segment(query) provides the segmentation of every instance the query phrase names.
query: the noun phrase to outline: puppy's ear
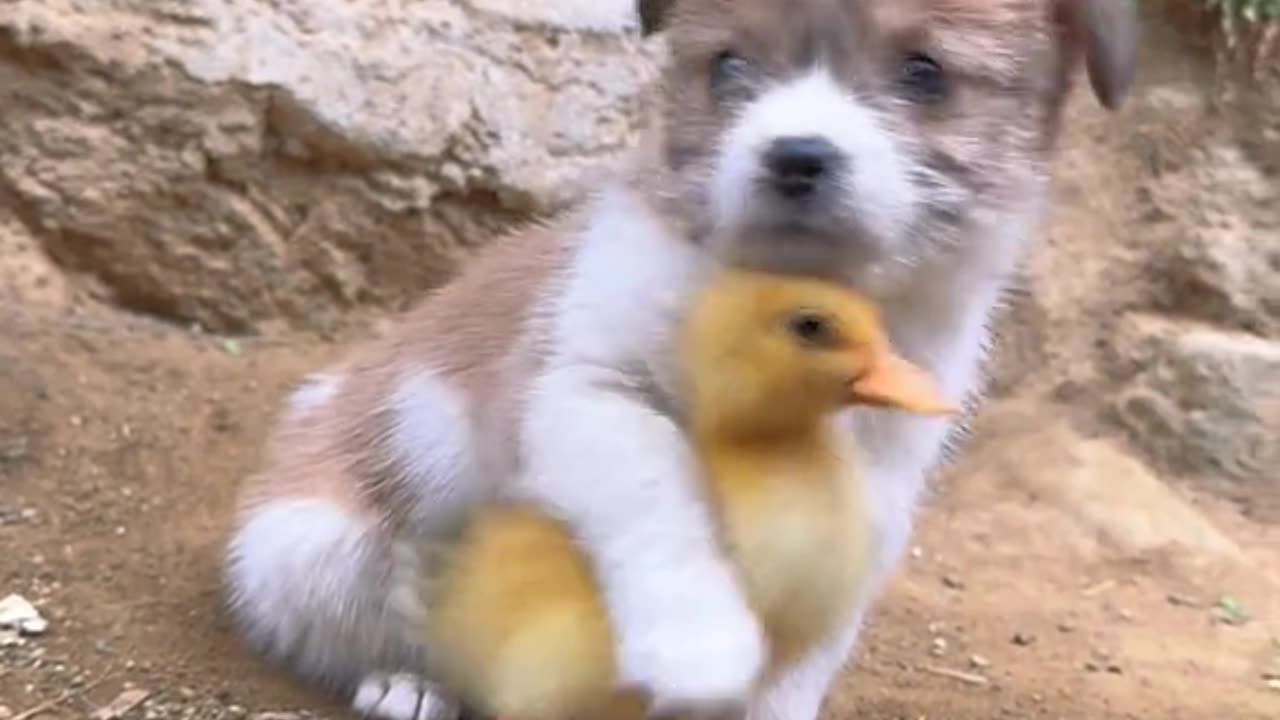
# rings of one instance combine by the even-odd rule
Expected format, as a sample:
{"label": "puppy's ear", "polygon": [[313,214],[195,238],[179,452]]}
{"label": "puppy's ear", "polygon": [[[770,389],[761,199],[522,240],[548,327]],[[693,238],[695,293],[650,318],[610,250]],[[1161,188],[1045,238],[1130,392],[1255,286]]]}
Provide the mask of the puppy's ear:
{"label": "puppy's ear", "polygon": [[663,29],[671,8],[675,4],[675,0],[637,0],[637,9],[641,25],[642,35],[647,36]]}
{"label": "puppy's ear", "polygon": [[1127,95],[1134,78],[1140,31],[1138,12],[1135,0],[1056,0],[1058,18],[1064,23],[1071,42],[1078,44],[1078,49],[1083,51],[1086,69],[1095,96],[1106,109],[1113,110],[1119,107]]}

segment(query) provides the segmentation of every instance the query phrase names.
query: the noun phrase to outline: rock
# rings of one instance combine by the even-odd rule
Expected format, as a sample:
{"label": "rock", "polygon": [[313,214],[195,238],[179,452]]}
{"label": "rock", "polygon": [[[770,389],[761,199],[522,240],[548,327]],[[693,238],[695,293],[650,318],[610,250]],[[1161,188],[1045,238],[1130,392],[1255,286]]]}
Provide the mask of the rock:
{"label": "rock", "polygon": [[966,474],[980,473],[997,483],[1058,509],[1072,520],[1082,537],[1092,537],[1124,556],[1135,556],[1162,551],[1176,551],[1197,560],[1201,558],[1237,560],[1241,550],[1197,510],[1151,472],[1145,464],[1126,453],[1112,440],[1082,437],[1063,419],[1032,412],[997,407],[983,420],[981,433],[989,439],[967,464]]}
{"label": "rock", "polygon": [[[41,242],[15,217],[6,212],[0,216],[0,254],[6,261],[0,264],[0,303],[5,303],[11,308],[20,307],[19,303],[36,307],[47,306],[60,307],[66,304],[70,296],[70,288],[66,278],[44,252]],[[4,449],[0,444],[0,460],[4,459]]]}
{"label": "rock", "polygon": [[277,322],[324,329],[352,306],[399,307],[447,277],[466,253],[517,223],[558,209],[583,195],[601,169],[614,162],[631,143],[641,109],[640,91],[652,79],[651,49],[634,33],[630,0],[528,4],[452,0],[394,1],[163,0],[92,7],[76,0],[11,0],[0,15],[0,195],[27,232],[59,266],[88,276],[98,295],[131,309],[219,331],[255,331]]}
{"label": "rock", "polygon": [[1267,337],[1280,338],[1280,191],[1274,178],[1268,178],[1234,146],[1212,147],[1195,171],[1204,176],[1196,186],[1213,189],[1194,198],[1195,213],[1184,220],[1185,230],[1176,234],[1165,275],[1166,306],[1171,310],[1230,328],[1242,329]]}
{"label": "rock", "polygon": [[30,602],[18,594],[12,594],[0,599],[0,631],[8,630],[22,635],[31,636],[41,635],[48,630],[48,622]]}
{"label": "rock", "polygon": [[1250,226],[1237,217],[1224,216],[1216,226],[1188,231],[1176,249],[1177,259],[1168,276],[1172,294],[1171,306],[1209,321],[1271,337],[1280,337],[1280,226],[1264,232]]}
{"label": "rock", "polygon": [[106,705],[94,711],[91,715],[91,720],[118,720],[129,712],[143,703],[150,695],[150,691],[143,689],[136,688],[124,690],[116,698]]}
{"label": "rock", "polygon": [[1120,359],[1115,371],[1127,387],[1114,401],[1115,414],[1137,444],[1163,464],[1177,470],[1214,473],[1233,480],[1280,482],[1280,444],[1275,441],[1280,435],[1280,341],[1144,315],[1128,316],[1116,336],[1115,351]]}

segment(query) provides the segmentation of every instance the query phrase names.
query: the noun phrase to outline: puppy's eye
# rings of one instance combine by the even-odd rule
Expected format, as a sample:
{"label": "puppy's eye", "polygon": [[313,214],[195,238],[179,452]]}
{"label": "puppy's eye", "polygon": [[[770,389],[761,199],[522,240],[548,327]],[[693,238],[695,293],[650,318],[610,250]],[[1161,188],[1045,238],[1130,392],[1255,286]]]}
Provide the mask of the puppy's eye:
{"label": "puppy's eye", "polygon": [[922,53],[912,53],[903,60],[899,70],[898,84],[909,97],[917,102],[930,103],[941,101],[946,97],[949,87],[948,79],[943,69],[934,59]]}
{"label": "puppy's eye", "polygon": [[749,91],[752,67],[748,61],[733,51],[726,49],[716,54],[713,60],[710,75],[710,81],[711,89],[718,99],[733,99],[741,96]]}
{"label": "puppy's eye", "polygon": [[809,346],[820,347],[830,347],[835,345],[838,338],[834,323],[827,317],[819,313],[811,311],[800,311],[789,316],[786,320],[786,326],[789,333],[796,339]]}

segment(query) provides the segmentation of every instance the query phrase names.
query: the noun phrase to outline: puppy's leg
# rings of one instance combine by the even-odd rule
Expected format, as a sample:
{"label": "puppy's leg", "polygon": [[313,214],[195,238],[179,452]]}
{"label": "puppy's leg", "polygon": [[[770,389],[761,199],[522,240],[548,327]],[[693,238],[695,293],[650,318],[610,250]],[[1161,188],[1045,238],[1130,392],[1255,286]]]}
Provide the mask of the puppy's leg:
{"label": "puppy's leg", "polygon": [[321,497],[279,497],[256,505],[245,513],[228,549],[224,576],[231,615],[249,644],[268,658],[310,680],[353,697],[355,709],[365,715],[390,720],[441,720],[456,716],[457,706],[413,673],[422,666],[424,653],[405,617],[395,604],[396,580],[388,540],[372,522],[335,500]]}
{"label": "puppy's leg", "polygon": [[758,695],[752,704],[747,715],[748,720],[814,720],[818,717],[822,704],[831,684],[843,667],[853,648],[861,628],[864,609],[860,610],[852,623],[838,636],[816,649],[805,659],[791,668]]}
{"label": "puppy's leg", "polygon": [[619,376],[601,368],[572,366],[551,370],[535,382],[524,424],[522,445],[529,453],[520,491],[559,515],[576,534],[592,560],[618,644],[619,675],[623,685],[651,692],[656,713],[715,710],[744,701],[763,667],[764,643],[761,629],[738,587],[731,567],[719,552],[709,511],[702,498],[690,449],[676,424],[618,386]]}

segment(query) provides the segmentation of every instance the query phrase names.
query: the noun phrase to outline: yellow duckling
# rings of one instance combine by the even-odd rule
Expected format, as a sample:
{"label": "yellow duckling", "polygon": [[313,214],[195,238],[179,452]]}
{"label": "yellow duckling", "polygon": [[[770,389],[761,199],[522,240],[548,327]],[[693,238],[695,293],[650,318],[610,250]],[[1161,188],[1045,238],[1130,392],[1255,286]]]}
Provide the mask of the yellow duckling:
{"label": "yellow duckling", "polygon": [[[867,567],[870,536],[848,434],[832,424],[836,412],[854,405],[867,405],[927,414],[952,413],[926,375],[891,351],[873,305],[846,289],[820,281],[742,271],[723,272],[695,299],[679,336],[692,443],[703,466],[709,504],[713,507],[724,547],[738,571],[745,594],[761,619],[770,648],[770,671],[779,671],[847,622]],[[496,505],[478,509],[430,587],[427,638],[439,677],[479,712],[505,720],[584,720],[588,717],[643,718],[647,708],[642,696],[618,693],[611,630],[587,560],[562,525],[534,508]]]}
{"label": "yellow duckling", "polygon": [[610,623],[587,558],[579,550],[566,527],[537,508],[513,504],[496,504],[479,507],[468,520],[460,538],[446,549],[437,576],[428,580],[425,617],[429,668],[432,675],[481,717],[508,720],[641,720],[647,713],[646,697],[619,692]]}
{"label": "yellow duckling", "polygon": [[710,286],[696,303],[684,330],[682,348],[689,400],[692,442],[703,465],[711,505],[717,515],[722,542],[739,573],[745,594],[764,625],[772,670],[782,668],[839,630],[849,619],[868,564],[870,533],[849,432],[833,424],[837,412],[859,404],[926,414],[950,413],[928,376],[892,351],[873,304],[843,288],[820,281],[732,271]]}

